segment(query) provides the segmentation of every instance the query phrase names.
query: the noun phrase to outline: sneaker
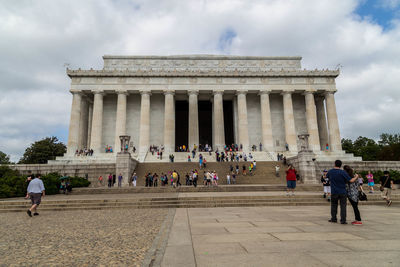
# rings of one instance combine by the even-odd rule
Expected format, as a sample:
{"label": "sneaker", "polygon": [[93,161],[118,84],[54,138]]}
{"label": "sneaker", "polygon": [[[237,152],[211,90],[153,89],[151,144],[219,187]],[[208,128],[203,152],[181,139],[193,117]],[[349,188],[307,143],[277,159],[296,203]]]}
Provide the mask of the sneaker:
{"label": "sneaker", "polygon": [[289,196],[289,193],[287,191],[286,196]]}
{"label": "sneaker", "polygon": [[362,225],[362,222],[360,221],[354,221],[350,224],[355,225]]}
{"label": "sneaker", "polygon": [[37,216],[40,214],[36,212],[32,215]]}
{"label": "sneaker", "polygon": [[392,203],[391,199],[387,204],[387,206],[390,206]]}
{"label": "sneaker", "polygon": [[328,198],[327,201],[330,202],[331,200],[332,199]]}
{"label": "sneaker", "polygon": [[348,223],[344,221],[345,222],[342,222],[340,223],[345,225],[346,224],[348,224]]}
{"label": "sneaker", "polygon": [[32,217],[32,213],[28,208],[27,213],[30,217]]}
{"label": "sneaker", "polygon": [[323,198],[326,198],[326,194],[325,195],[324,193]]}
{"label": "sneaker", "polygon": [[335,223],[337,223],[337,220],[330,219],[329,221],[328,219],[328,222]]}

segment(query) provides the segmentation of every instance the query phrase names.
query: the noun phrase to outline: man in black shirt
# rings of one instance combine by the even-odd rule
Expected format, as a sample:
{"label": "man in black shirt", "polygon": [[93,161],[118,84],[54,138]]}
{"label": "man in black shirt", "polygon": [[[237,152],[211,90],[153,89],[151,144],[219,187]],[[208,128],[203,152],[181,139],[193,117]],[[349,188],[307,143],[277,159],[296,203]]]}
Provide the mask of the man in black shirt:
{"label": "man in black shirt", "polygon": [[382,194],[381,195],[383,199],[385,199],[387,206],[390,206],[392,203],[391,196],[391,192],[393,188],[394,184],[393,180],[390,176],[388,171],[384,171],[384,176],[381,177],[380,181],[383,188]]}

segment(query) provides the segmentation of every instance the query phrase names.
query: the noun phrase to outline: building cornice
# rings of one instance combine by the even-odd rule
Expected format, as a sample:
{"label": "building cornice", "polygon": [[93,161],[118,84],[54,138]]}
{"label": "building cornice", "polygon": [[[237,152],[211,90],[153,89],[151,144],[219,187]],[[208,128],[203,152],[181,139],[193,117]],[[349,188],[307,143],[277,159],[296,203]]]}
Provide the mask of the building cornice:
{"label": "building cornice", "polygon": [[103,59],[134,60],[141,60],[145,59],[154,60],[300,60],[303,58],[300,56],[274,56],[270,57],[266,56],[244,56],[224,55],[220,55],[200,54],[198,55],[176,55],[164,56],[150,55],[146,56],[134,55],[129,56],[125,55],[103,55]]}
{"label": "building cornice", "polygon": [[124,71],[118,70],[80,70],[82,69],[74,70],[67,69],[67,74],[70,78],[75,77],[328,77],[335,78],[340,74],[340,70],[281,70],[277,71],[275,70],[261,71],[248,69],[250,70],[216,71],[190,70],[169,70],[165,71],[143,70],[134,71],[128,70]]}

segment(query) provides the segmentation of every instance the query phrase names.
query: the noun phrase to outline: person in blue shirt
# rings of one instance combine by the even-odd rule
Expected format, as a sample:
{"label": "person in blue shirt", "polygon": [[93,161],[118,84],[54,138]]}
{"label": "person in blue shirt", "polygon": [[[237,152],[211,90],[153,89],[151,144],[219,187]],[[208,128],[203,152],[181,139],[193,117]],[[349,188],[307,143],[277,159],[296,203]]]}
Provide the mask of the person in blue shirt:
{"label": "person in blue shirt", "polygon": [[31,208],[27,210],[27,214],[32,218],[32,212],[34,212],[33,215],[37,216],[40,213],[37,213],[37,208],[40,204],[41,202],[41,198],[44,197],[45,193],[45,188],[43,182],[40,178],[42,177],[38,173],[37,177],[30,181],[29,185],[28,185],[26,198],[30,198],[32,204]]}
{"label": "person in blue shirt", "polygon": [[341,221],[340,219],[341,224],[347,224],[346,219],[347,194],[346,187],[346,183],[353,182],[358,178],[357,174],[355,177],[350,177],[347,172],[341,169],[342,163],[340,160],[336,160],[334,168],[328,171],[327,175],[326,175],[330,182],[331,190],[331,218],[328,222],[337,223],[337,213],[338,203],[340,200],[340,209]]}

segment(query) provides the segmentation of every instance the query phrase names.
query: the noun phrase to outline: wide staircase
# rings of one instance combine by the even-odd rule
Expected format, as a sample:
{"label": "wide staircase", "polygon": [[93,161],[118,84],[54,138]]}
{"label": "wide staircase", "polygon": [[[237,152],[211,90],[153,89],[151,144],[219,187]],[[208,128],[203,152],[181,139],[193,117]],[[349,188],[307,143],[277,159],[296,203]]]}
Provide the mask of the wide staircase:
{"label": "wide staircase", "polygon": [[[180,175],[180,184],[186,184],[186,173],[189,173],[195,169],[199,171],[199,178],[198,183],[203,184],[203,175],[205,171],[216,171],[219,177],[218,183],[222,185],[227,183],[226,175],[230,172],[230,167],[232,164],[234,171],[237,164],[239,167],[239,174],[236,179],[237,184],[285,184],[285,171],[284,167],[281,163],[273,162],[257,162],[255,170],[250,174],[248,168],[251,163],[242,161],[240,162],[208,162],[206,167],[201,169],[200,170],[198,162],[179,162],[169,163],[165,162],[153,163],[140,163],[135,171],[138,177],[137,186],[145,186],[145,175],[149,173],[153,174],[157,173],[159,177],[163,174],[176,170]],[[275,172],[275,166],[280,165],[280,177],[276,177]],[[246,169],[246,174],[243,174],[243,165]]]}
{"label": "wide staircase", "polygon": [[[283,192],[229,192],[183,193],[154,194],[136,194],[105,195],[101,194],[88,196],[82,195],[59,196],[47,197],[43,200],[40,206],[40,211],[62,211],[85,210],[123,209],[134,208],[195,208],[226,207],[245,207],[268,206],[325,206],[328,210],[330,204],[326,199],[322,198],[322,192],[308,192],[297,192],[295,196],[288,196]],[[0,200],[0,213],[13,212],[25,212],[30,205],[30,201],[19,198],[20,199],[4,200]],[[385,205],[385,203],[380,197],[378,193],[373,195],[368,195],[368,201],[359,202],[359,205]],[[400,198],[400,194],[395,194],[392,196],[393,202],[392,206],[398,206]]]}

